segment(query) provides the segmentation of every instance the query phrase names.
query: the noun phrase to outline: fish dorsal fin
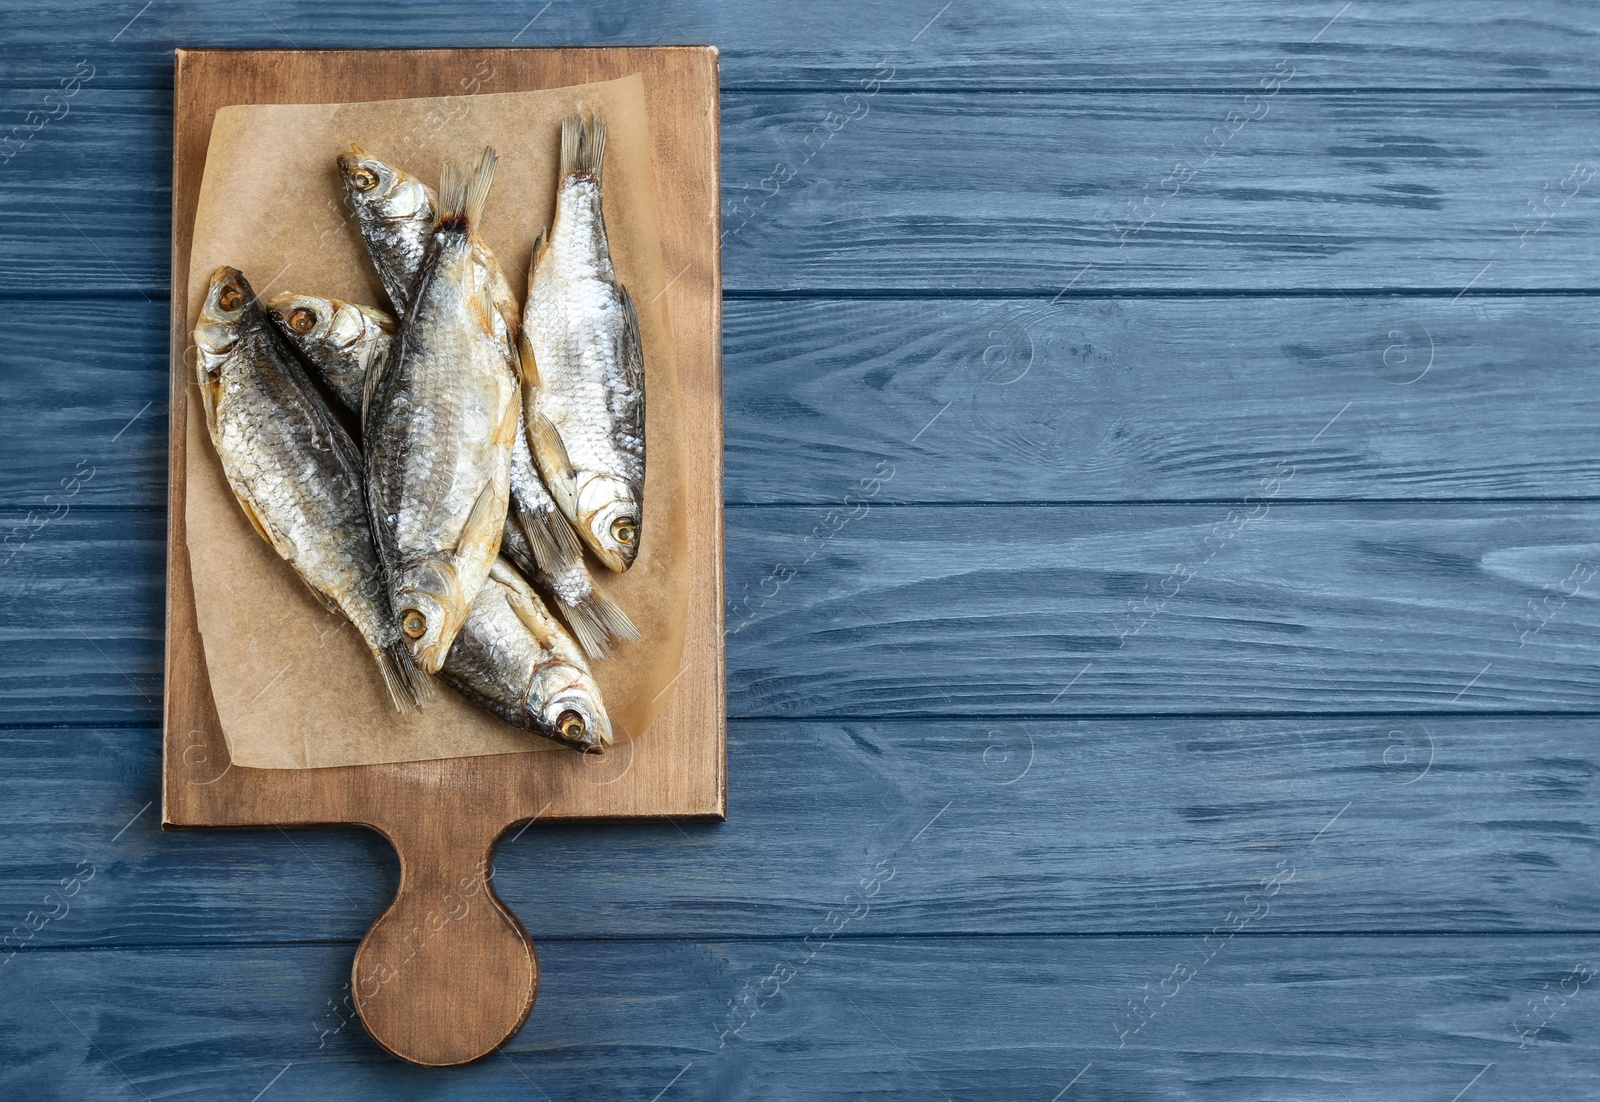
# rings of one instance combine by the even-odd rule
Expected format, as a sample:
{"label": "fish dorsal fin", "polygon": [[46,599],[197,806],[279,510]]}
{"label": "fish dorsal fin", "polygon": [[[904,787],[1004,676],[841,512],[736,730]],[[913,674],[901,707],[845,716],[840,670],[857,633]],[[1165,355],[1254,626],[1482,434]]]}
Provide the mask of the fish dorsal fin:
{"label": "fish dorsal fin", "polygon": [[530,256],[527,277],[527,284],[530,296],[538,270],[551,246],[551,232],[549,228],[542,229],[534,242]]}
{"label": "fish dorsal fin", "polygon": [[552,496],[570,519],[576,508],[576,475],[558,430],[546,415],[536,412],[530,425],[532,450]]}
{"label": "fish dorsal fin", "polygon": [[644,366],[641,337],[635,305],[626,286],[619,283],[618,290],[622,319],[622,324],[619,336],[619,354],[618,361],[623,373],[625,383],[631,390],[642,395],[644,391]]}
{"label": "fish dorsal fin", "polygon": [[476,557],[479,548],[493,545],[488,553],[491,558],[497,553],[503,533],[507,508],[505,479],[491,479],[480,493],[462,529],[455,551],[457,561],[469,556]]}
{"label": "fish dorsal fin", "polygon": [[551,639],[550,624],[535,593],[513,567],[501,560],[497,560],[491,568],[491,577],[505,587],[507,604],[534,637],[542,649],[550,649]]}

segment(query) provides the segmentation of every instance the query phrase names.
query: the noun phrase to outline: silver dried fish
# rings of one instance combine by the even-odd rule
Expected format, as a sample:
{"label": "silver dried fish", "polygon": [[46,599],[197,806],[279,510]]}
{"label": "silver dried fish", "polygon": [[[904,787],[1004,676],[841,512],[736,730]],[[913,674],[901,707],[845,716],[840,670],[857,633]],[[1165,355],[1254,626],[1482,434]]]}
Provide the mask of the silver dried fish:
{"label": "silver dried fish", "polygon": [[365,381],[363,424],[368,497],[373,529],[395,612],[418,665],[428,673],[438,672],[497,556],[507,512],[510,456],[518,422],[517,384],[506,365],[503,339],[496,331],[496,307],[473,256],[472,231],[486,203],[495,163],[493,151],[487,149],[469,179],[448,165],[441,188],[441,207],[393,353]]}
{"label": "silver dried fish", "polygon": [[612,743],[612,729],[598,689],[581,651],[518,572],[503,559],[496,563],[475,601],[471,615],[455,642],[440,677],[464,696],[513,725],[584,751],[599,751]]}
{"label": "silver dried fish", "polygon": [[366,377],[373,364],[388,354],[396,323],[390,316],[372,308],[338,300],[286,292],[267,300],[267,313],[344,407],[359,415]]}
{"label": "silver dried fish", "polygon": [[285,559],[326,606],[351,620],[375,656],[396,709],[409,712],[430,694],[430,685],[414,664],[384,590],[379,562],[372,543],[363,494],[361,457],[353,441],[317,395],[291,352],[283,346],[243,274],[226,266],[216,270],[194,334],[198,352],[196,369],[207,427],[232,490],[257,532]]}
{"label": "silver dried fish", "polygon": [[[404,316],[437,218],[438,200],[433,190],[416,178],[354,146],[351,153],[340,155],[337,163],[368,254],[398,316]],[[496,323],[506,338],[510,355],[515,358],[518,306],[510,285],[491,250],[473,227],[468,236],[501,316]]]}
{"label": "silver dried fish", "polygon": [[560,174],[553,224],[534,245],[521,337],[526,417],[534,458],[555,500],[592,550],[613,571],[624,571],[634,562],[640,543],[645,461],[644,362],[636,312],[628,290],[616,281],[603,219],[601,179],[605,141],[605,125],[571,115],[563,121]]}

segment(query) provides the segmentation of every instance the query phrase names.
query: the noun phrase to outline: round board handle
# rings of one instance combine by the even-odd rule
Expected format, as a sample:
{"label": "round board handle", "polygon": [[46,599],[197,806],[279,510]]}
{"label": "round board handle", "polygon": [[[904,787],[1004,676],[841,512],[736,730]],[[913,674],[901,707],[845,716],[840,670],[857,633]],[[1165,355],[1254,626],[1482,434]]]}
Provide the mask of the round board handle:
{"label": "round board handle", "polygon": [[512,1037],[526,1021],[538,992],[538,962],[533,943],[520,923],[494,892],[491,861],[495,840],[471,842],[434,829],[407,838],[384,831],[400,855],[401,881],[394,902],[369,930],[355,954],[351,984],[355,1005],[368,1032],[380,1046],[404,1060],[427,1066],[460,1065],[488,1055]]}

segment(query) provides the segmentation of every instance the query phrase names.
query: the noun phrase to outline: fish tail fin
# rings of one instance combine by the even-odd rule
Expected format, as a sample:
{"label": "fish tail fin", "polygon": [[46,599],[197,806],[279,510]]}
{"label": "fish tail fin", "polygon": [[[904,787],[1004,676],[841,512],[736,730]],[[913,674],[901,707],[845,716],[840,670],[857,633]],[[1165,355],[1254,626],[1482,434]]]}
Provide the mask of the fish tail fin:
{"label": "fish tail fin", "polygon": [[577,115],[570,115],[563,118],[560,170],[563,179],[571,175],[592,176],[597,182],[601,175],[606,138],[606,128],[604,123]]}
{"label": "fish tail fin", "polygon": [[437,228],[451,227],[465,230],[478,224],[490,190],[497,161],[497,155],[492,147],[487,147],[469,175],[463,175],[459,167],[452,163],[446,164],[441,174]]}
{"label": "fish tail fin", "polygon": [[520,527],[529,544],[534,560],[542,572],[554,575],[562,573],[574,562],[581,561],[581,548],[577,544],[577,537],[563,515],[553,510],[540,515],[519,514]]}
{"label": "fish tail fin", "polygon": [[562,610],[569,627],[582,648],[589,657],[597,660],[606,656],[613,642],[638,640],[641,636],[638,628],[614,600],[598,588],[593,588],[588,598],[573,606],[562,605]]}
{"label": "fish tail fin", "polygon": [[401,641],[387,645],[375,653],[389,694],[396,710],[404,714],[418,712],[423,703],[432,697],[432,683],[416,664],[410,651]]}

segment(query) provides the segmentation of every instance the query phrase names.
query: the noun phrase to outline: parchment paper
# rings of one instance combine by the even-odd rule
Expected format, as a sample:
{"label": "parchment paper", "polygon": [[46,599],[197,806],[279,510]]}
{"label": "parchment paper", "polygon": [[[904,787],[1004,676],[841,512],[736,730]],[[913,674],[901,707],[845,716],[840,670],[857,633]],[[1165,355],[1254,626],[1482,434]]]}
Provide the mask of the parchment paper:
{"label": "parchment paper", "polygon": [[[501,156],[481,230],[521,298],[532,244],[553,213],[561,117],[580,108],[598,115],[608,125],[602,196],[613,261],[637,306],[645,354],[647,467],[640,553],[631,570],[618,576],[591,559],[592,574],[641,629],[642,637],[592,664],[619,741],[643,734],[666,701],[681,661],[688,589],[683,465],[677,415],[678,387],[668,320],[643,81],[635,77],[546,91],[342,104],[233,106],[218,111],[213,127],[193,236],[188,293],[191,330],[216,266],[241,268],[261,299],[288,290],[389,307],[347,207],[334,158],[353,142],[435,186],[447,160],[469,166],[487,144]],[[287,564],[254,532],[231,493],[205,427],[197,387],[191,375],[188,420],[186,522],[197,612],[215,701],[233,764],[263,768],[310,768],[522,752],[573,752],[510,726],[468,703],[442,684],[421,716],[403,717],[393,710],[371,655],[349,623],[322,607]]]}

